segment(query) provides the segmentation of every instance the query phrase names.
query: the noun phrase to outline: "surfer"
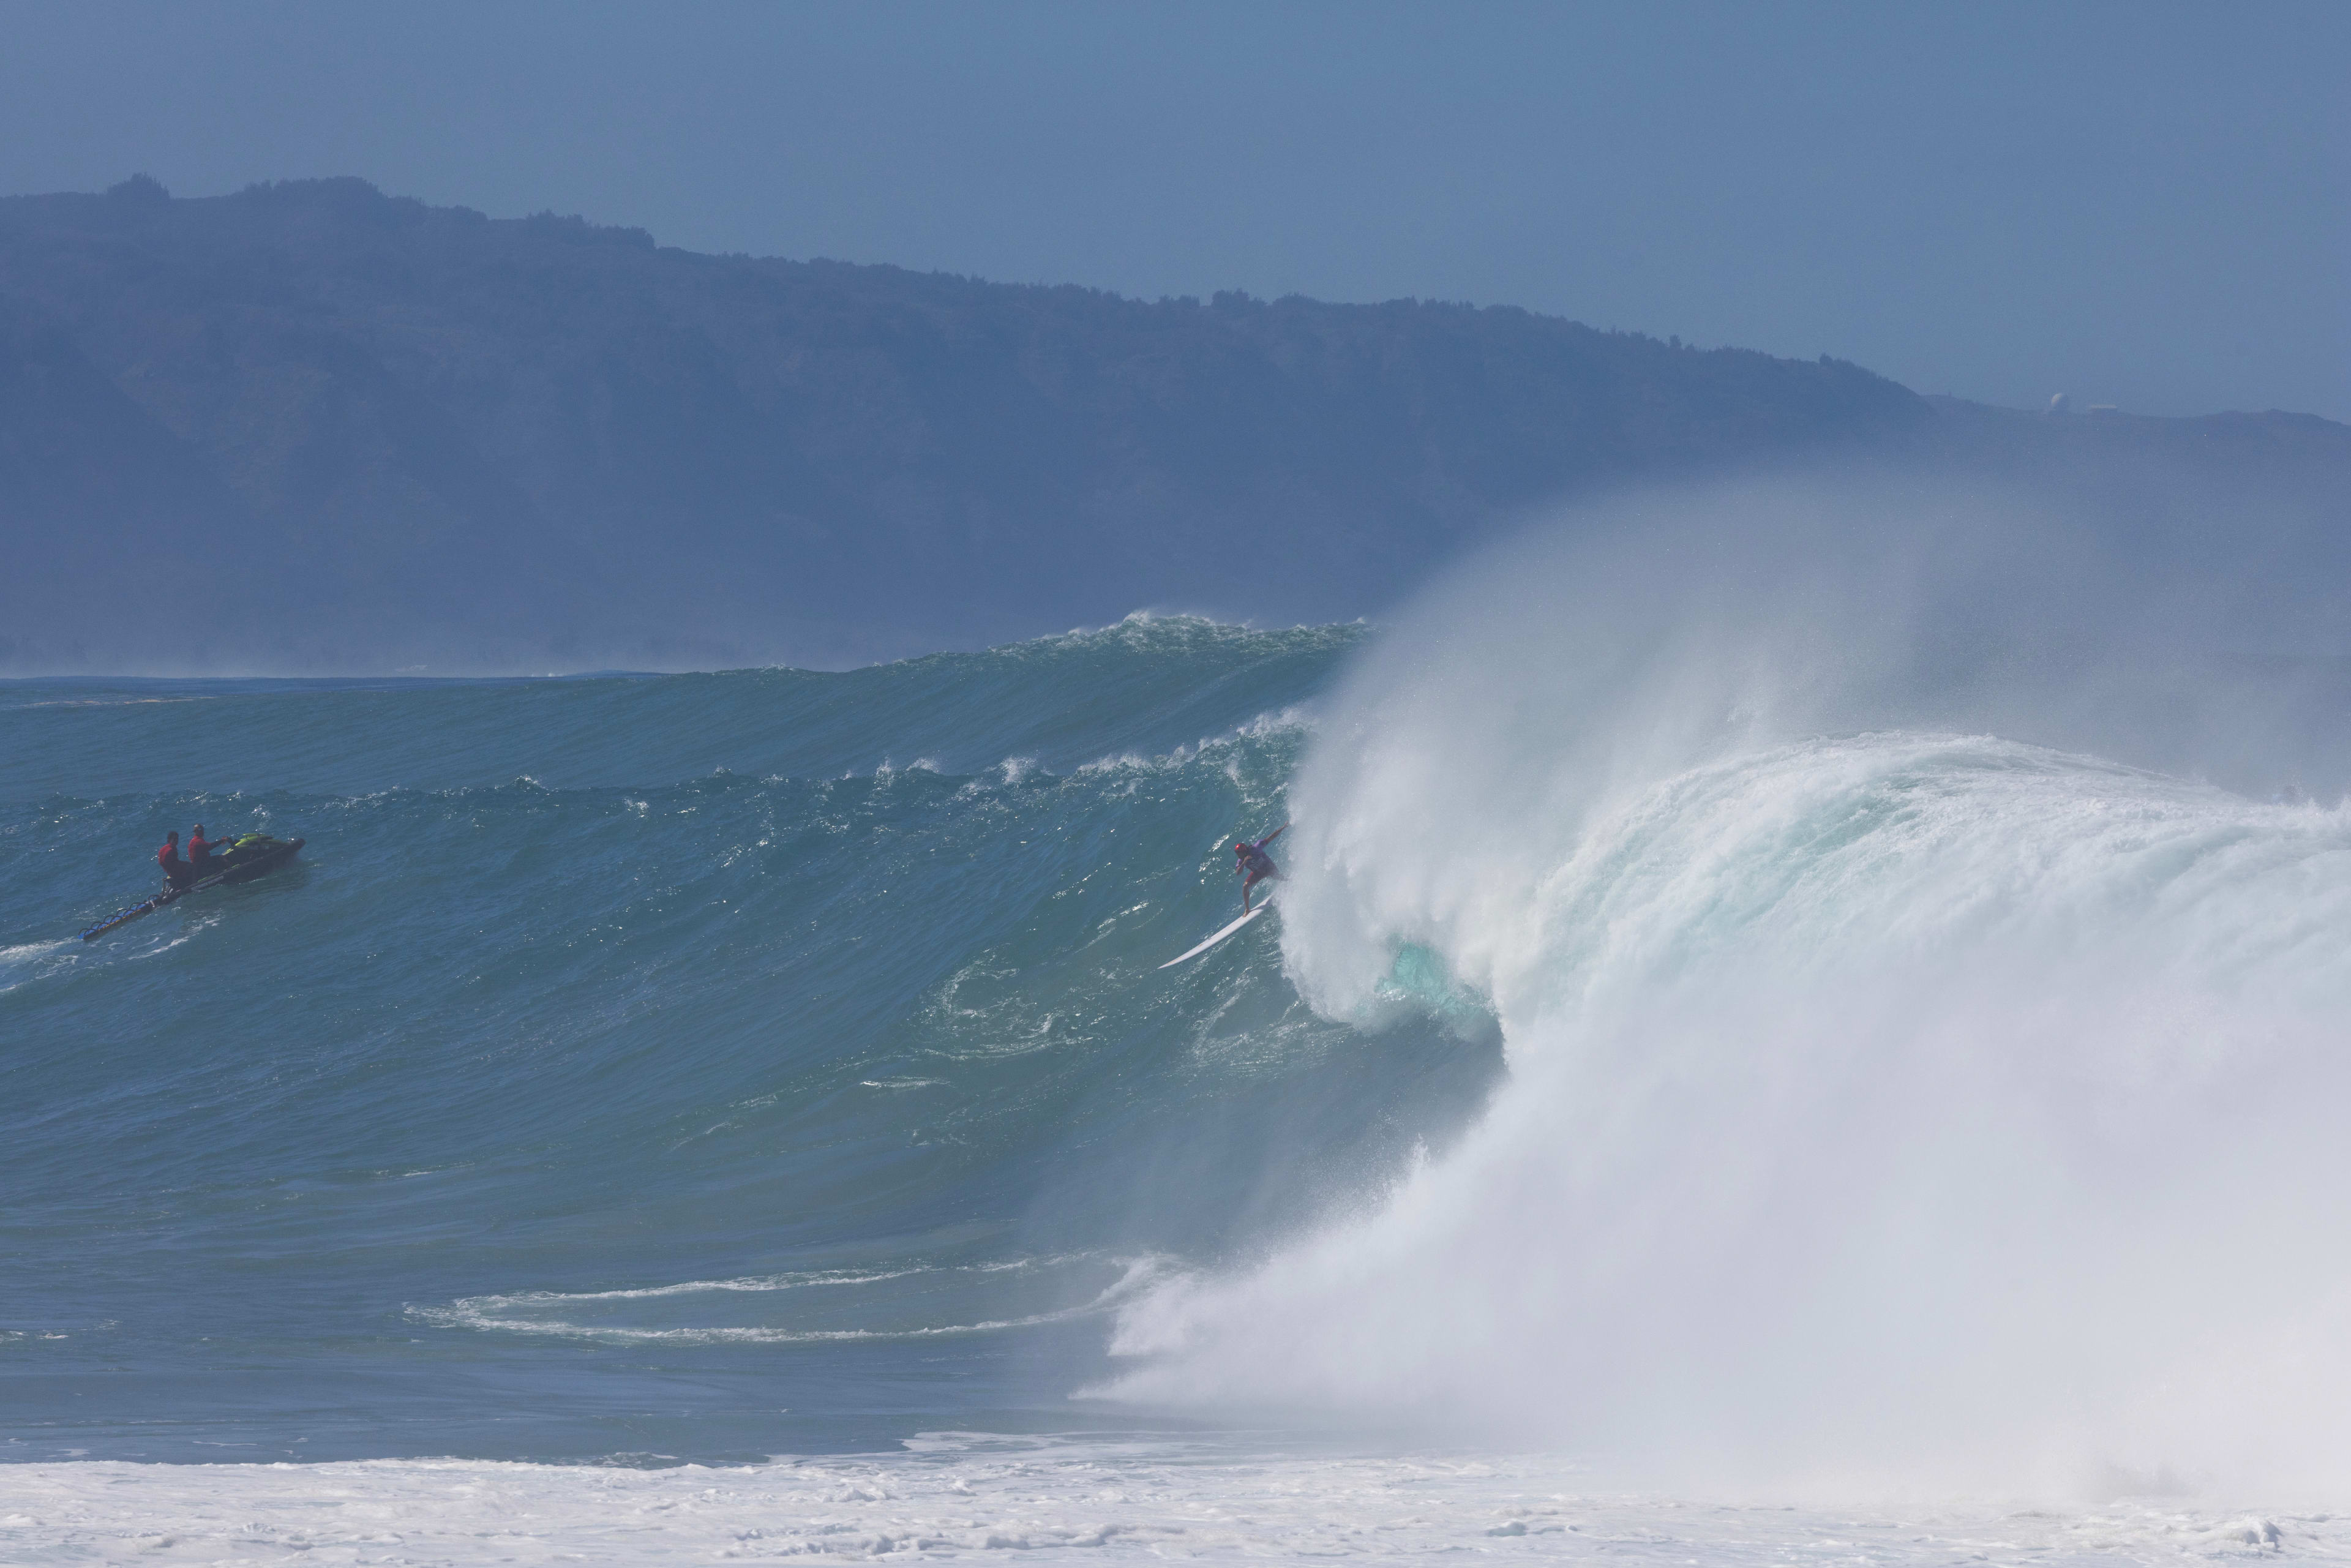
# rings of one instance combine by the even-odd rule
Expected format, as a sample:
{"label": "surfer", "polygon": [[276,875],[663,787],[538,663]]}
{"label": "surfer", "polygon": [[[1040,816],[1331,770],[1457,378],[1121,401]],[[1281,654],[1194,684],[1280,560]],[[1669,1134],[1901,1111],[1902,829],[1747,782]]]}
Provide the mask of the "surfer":
{"label": "surfer", "polygon": [[167,832],[166,841],[157,852],[156,860],[169,885],[173,888],[182,887],[191,881],[193,873],[189,864],[179,858],[179,836],[175,829]]}
{"label": "surfer", "polygon": [[1254,843],[1237,841],[1234,846],[1237,856],[1237,874],[1244,875],[1244,914],[1249,912],[1252,888],[1260,881],[1278,880],[1280,873],[1276,865],[1263,847],[1285,831],[1289,824],[1285,823]]}

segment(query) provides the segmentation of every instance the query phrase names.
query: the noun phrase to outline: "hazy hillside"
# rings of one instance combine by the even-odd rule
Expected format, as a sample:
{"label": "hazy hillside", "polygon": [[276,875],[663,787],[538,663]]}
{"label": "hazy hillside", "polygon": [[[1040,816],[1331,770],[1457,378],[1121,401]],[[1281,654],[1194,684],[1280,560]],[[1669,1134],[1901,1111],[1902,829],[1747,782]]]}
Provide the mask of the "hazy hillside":
{"label": "hazy hillside", "polygon": [[2351,472],[2351,431],[2319,421],[2044,420],[1932,402],[1855,366],[1676,346],[1505,308],[1246,299],[1134,301],[1077,287],[1019,287],[883,267],[703,256],[657,247],[644,233],[549,217],[507,221],[384,196],[357,179],[285,184],[193,201],[137,179],[107,193],[0,200],[0,517],[11,556],[0,590],[0,667],[479,668],[846,660],[1033,633],[1155,605],[1292,621],[1374,613],[1443,559],[1530,503],[1630,476],[1714,471],[1822,454],[1928,454],[2046,476],[2135,462],[2135,441],[2230,476],[2285,465],[2313,496]]}

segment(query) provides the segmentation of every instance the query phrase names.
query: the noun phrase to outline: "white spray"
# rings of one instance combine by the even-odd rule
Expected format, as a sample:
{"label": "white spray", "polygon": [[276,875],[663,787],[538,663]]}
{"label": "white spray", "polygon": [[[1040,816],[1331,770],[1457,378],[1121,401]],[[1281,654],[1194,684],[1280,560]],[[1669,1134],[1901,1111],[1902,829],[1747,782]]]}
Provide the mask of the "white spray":
{"label": "white spray", "polygon": [[1539,539],[1458,577],[1382,643],[1344,694],[1298,781],[1283,942],[1294,981],[1326,1013],[1374,1019],[1401,949],[1426,948],[1494,1009],[1507,1038],[1510,1075],[1478,1131],[1384,1197],[1240,1275],[1168,1287],[1125,1312],[1115,1349],[1139,1360],[1112,1391],[1124,1397],[1473,1425],[1712,1478],[2043,1486],[2154,1474],[2351,1490],[2351,819],[2339,809],[2273,804],[2045,743],[2088,735],[2115,755],[2116,700],[2183,624],[2151,581],[2100,597],[2084,551],[1987,522],[1984,505],[1785,488],[1632,507],[1577,544]]}

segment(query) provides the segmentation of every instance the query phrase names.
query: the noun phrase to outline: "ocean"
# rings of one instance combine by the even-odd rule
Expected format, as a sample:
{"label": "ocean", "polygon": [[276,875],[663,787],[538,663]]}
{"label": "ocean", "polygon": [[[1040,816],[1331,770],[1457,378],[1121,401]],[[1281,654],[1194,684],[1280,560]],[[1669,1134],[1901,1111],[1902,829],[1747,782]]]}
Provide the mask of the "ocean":
{"label": "ocean", "polygon": [[[1119,1556],[1612,1556],[1680,1563],[2351,1555],[2337,1483],[2351,1451],[2351,1179],[2342,1018],[2351,993],[2351,815],[2314,792],[2307,746],[2288,789],[2161,760],[2066,743],[2064,716],[1933,669],[1965,713],[1896,695],[1855,630],[1823,665],[1816,610],[1752,623],[1676,588],[1705,637],[1579,560],[1516,557],[1389,625],[1255,630],[1177,615],[865,669],[483,680],[28,679],[0,689],[0,1561],[468,1563],[1057,1552]],[[185,899],[88,944],[74,934],[149,891],[153,845],[196,822],[308,841],[291,869]],[[1290,822],[1276,911],[1185,967],[1158,967],[1238,912],[1231,842]]]}

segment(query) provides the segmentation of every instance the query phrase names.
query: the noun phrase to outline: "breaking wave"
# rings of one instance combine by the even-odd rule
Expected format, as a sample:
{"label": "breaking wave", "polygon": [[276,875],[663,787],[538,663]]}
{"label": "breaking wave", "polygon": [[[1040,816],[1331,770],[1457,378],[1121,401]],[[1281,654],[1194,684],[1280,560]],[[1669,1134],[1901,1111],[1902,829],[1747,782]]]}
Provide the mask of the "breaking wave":
{"label": "breaking wave", "polygon": [[[2241,662],[2158,658],[2127,633],[2158,594],[2141,581],[2127,609],[2011,538],[1952,547],[1928,527],[1840,528],[1854,497],[1749,490],[1614,531],[1638,549],[1538,540],[1456,580],[1365,658],[1301,763],[1281,943],[1293,983],[1324,1015],[1374,1027],[1395,1010],[1400,964],[1416,963],[1499,1020],[1509,1077],[1472,1134],[1259,1263],[1173,1279],[1123,1312],[1116,1349],[1133,1361],[1096,1391],[1144,1402],[1312,1412],[1567,1442],[1706,1476],[1881,1475],[2068,1485],[2096,1470],[2330,1484],[2351,1452],[2351,1147],[2338,1129],[2351,1083],[2351,812],[2288,789],[2269,801],[2193,777],[2263,766]],[[2309,737],[2283,736],[2266,763],[2278,779],[2312,776]],[[2168,721],[2134,738],[2116,716],[2160,709]]]}

